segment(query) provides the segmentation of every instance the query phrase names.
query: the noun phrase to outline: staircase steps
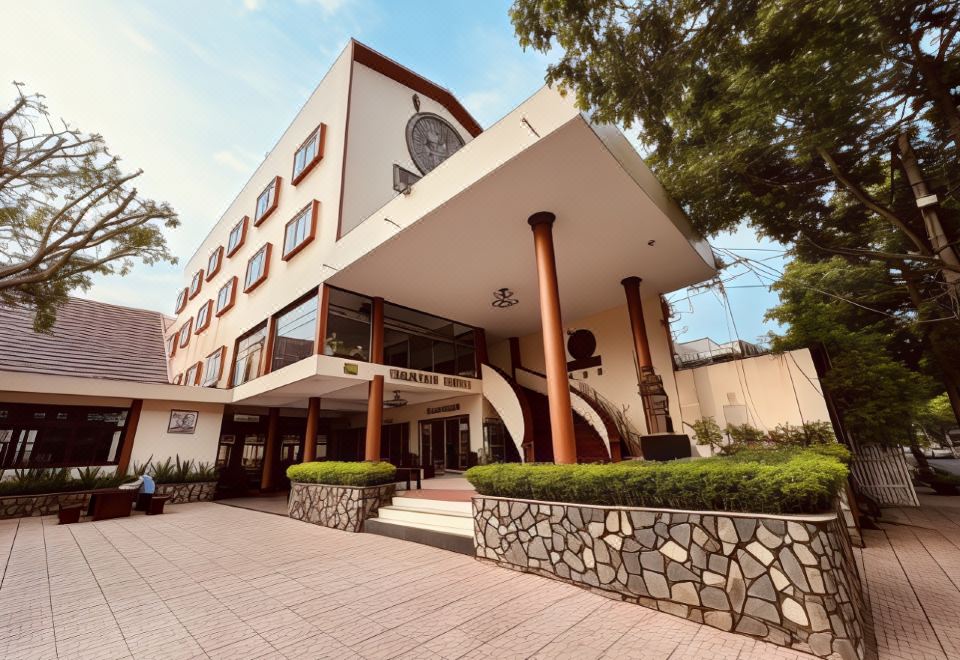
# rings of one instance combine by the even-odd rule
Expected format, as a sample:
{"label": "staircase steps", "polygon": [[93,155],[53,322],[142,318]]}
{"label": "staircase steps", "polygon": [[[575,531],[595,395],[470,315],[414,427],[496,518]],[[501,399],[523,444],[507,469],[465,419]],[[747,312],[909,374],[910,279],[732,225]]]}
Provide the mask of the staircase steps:
{"label": "staircase steps", "polygon": [[[548,397],[529,388],[521,388],[527,399],[530,408],[534,445],[534,461],[539,462],[550,462],[554,461]],[[610,458],[603,440],[589,423],[575,411],[573,411],[574,429],[578,463],[587,463],[610,462]]]}
{"label": "staircase steps", "polygon": [[377,517],[365,521],[363,531],[366,532],[419,543],[472,556],[475,552],[474,543],[474,525],[471,502],[458,502],[398,496],[393,498],[391,504],[380,508]]}

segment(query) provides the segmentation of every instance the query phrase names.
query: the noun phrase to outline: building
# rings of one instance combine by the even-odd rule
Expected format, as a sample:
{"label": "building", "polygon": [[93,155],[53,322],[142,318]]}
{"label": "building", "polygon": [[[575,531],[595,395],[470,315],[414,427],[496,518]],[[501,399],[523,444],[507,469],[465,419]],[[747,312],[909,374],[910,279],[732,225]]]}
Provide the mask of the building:
{"label": "building", "polygon": [[[88,322],[87,307],[129,329],[134,339],[121,344],[93,340],[103,351],[72,367],[60,340],[49,368],[0,360],[0,398],[17,406],[0,428],[0,467],[24,466],[23,448],[41,405],[56,417],[64,406],[111,406],[119,432],[115,446],[103,440],[97,462],[117,466],[173,455],[220,464],[226,491],[282,487],[285,465],[305,460],[382,458],[433,473],[496,460],[614,460],[641,453],[641,436],[672,434],[681,412],[663,294],[714,276],[714,255],[617,128],[593,123],[565,97],[546,86],[485,131],[451,93],[358,42],[351,41],[277,143],[186,263],[183,287],[171,293],[172,317],[75,301],[58,324]],[[125,367],[111,372],[99,366],[118,353]],[[45,339],[17,339],[37,353]]]}

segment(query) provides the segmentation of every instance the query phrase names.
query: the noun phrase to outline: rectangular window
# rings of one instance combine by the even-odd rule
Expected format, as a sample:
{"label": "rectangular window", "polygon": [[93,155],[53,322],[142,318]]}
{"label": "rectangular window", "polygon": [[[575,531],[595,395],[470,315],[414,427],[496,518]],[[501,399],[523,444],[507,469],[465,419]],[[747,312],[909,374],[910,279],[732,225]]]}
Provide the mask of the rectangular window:
{"label": "rectangular window", "polygon": [[197,316],[195,334],[200,334],[209,326],[211,318],[211,313],[213,302],[212,300],[208,300],[198,311]]}
{"label": "rectangular window", "polygon": [[167,358],[173,358],[176,352],[177,344],[177,335],[175,334],[167,338]]}
{"label": "rectangular window", "polygon": [[216,387],[222,375],[224,358],[226,347],[221,347],[206,357],[203,369],[204,376],[202,383],[202,387]]}
{"label": "rectangular window", "polygon": [[268,243],[254,254],[248,262],[245,279],[245,285],[244,292],[248,293],[254,289],[268,277],[269,263],[272,245]]}
{"label": "rectangular window", "polygon": [[286,261],[294,256],[313,240],[315,235],[319,203],[315,200],[300,211],[286,226],[285,230],[283,254],[282,260]]}
{"label": "rectangular window", "polygon": [[370,298],[330,287],[326,336],[324,340],[323,353],[327,355],[365,361],[369,360],[371,336],[371,318],[372,302]]}
{"label": "rectangular window", "polygon": [[254,221],[254,225],[257,226],[263,222],[276,208],[278,204],[281,177],[275,177],[271,182],[260,194],[257,199]]}
{"label": "rectangular window", "polygon": [[187,289],[185,288],[180,290],[177,296],[175,308],[175,313],[181,312],[185,306],[187,301]]}
{"label": "rectangular window", "polygon": [[312,292],[308,297],[277,316],[275,323],[271,371],[274,371],[308,357],[314,354],[314,349],[317,320],[317,292]]}
{"label": "rectangular window", "polygon": [[244,216],[231,230],[228,238],[227,249],[227,257],[233,256],[240,248],[244,244],[246,235],[248,220],[248,216]]}
{"label": "rectangular window", "polygon": [[191,281],[188,298],[193,299],[201,290],[203,279],[203,269],[201,269],[195,273]]}
{"label": "rectangular window", "polygon": [[209,281],[218,273],[222,264],[223,251],[223,246],[218,246],[211,254],[208,260],[206,280]]}
{"label": "rectangular window", "polygon": [[236,294],[237,277],[235,275],[225,283],[218,292],[216,304],[216,309],[215,313],[218,318],[229,310],[234,305]]}
{"label": "rectangular window", "polygon": [[232,385],[235,387],[254,379],[260,375],[260,370],[262,354],[267,332],[265,322],[255,329],[238,339],[236,347],[232,381]]}
{"label": "rectangular window", "polygon": [[384,362],[388,365],[446,374],[472,377],[476,377],[474,334],[473,328],[439,317],[387,303],[384,306]]}
{"label": "rectangular window", "polygon": [[193,318],[191,317],[181,328],[179,335],[179,347],[182,348],[186,347],[189,343],[192,328]]}
{"label": "rectangular window", "polygon": [[202,366],[202,363],[198,362],[187,369],[184,380],[184,385],[191,386],[195,386],[199,385]]}
{"label": "rectangular window", "polygon": [[325,137],[326,125],[321,123],[310,135],[298,149],[295,153],[292,176],[292,181],[293,185],[297,185],[312,169],[323,158],[323,148]]}

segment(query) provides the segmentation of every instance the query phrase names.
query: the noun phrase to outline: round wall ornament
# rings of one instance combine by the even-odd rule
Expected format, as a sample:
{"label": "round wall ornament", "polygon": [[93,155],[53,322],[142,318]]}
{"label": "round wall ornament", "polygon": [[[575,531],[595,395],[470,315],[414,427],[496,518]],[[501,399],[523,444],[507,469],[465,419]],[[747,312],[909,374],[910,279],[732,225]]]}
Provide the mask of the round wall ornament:
{"label": "round wall ornament", "polygon": [[406,129],[406,141],[412,160],[419,170],[425,175],[440,164],[464,145],[464,141],[453,126],[443,118],[433,113],[425,112],[416,114],[409,120]]}

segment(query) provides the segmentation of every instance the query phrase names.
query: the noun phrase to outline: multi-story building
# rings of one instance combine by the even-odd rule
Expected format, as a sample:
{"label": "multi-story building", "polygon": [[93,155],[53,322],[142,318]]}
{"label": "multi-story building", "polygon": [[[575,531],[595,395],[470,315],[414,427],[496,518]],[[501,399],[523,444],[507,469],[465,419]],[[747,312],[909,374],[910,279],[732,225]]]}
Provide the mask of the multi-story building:
{"label": "multi-story building", "polygon": [[[271,488],[282,484],[284,465],[304,460],[381,458],[433,472],[495,460],[613,460],[641,453],[642,435],[668,436],[681,427],[663,293],[711,278],[716,268],[711,251],[617,128],[593,123],[569,98],[546,86],[484,131],[450,92],[353,40],[186,264],[182,288],[171,292],[172,318],[154,319],[166,350],[166,383],[134,383],[128,368],[106,387],[118,407],[143,408],[108,455],[113,465],[174,454],[219,463],[225,488]],[[60,404],[86,404],[82,372],[65,384],[61,364],[42,374],[1,365],[22,406],[37,405],[54,391]],[[0,444],[0,467],[17,465],[24,426],[10,431],[6,461]],[[159,342],[133,347],[127,361],[156,360]],[[197,425],[186,444],[178,427]]]}

